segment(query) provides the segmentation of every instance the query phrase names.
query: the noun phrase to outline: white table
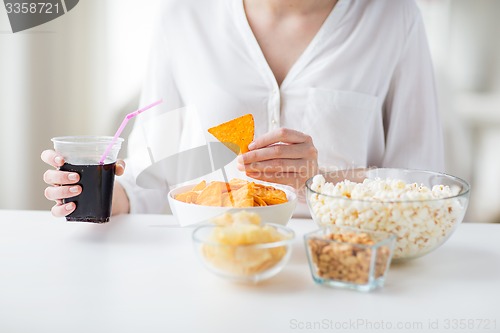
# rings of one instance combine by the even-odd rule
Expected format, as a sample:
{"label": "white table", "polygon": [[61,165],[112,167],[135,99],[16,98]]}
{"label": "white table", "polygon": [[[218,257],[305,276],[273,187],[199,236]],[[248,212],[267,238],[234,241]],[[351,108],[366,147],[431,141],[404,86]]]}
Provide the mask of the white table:
{"label": "white table", "polygon": [[311,220],[292,220],[289,225],[298,233],[291,260],[280,274],[259,285],[241,285],[222,280],[205,270],[195,256],[191,241],[192,228],[178,228],[172,216],[148,215],[118,216],[107,224],[70,223],[51,217],[49,212],[25,211],[0,211],[0,333],[63,332],[67,333],[188,332],[369,332],[375,331],[412,332],[500,332],[500,225],[463,223],[449,241],[436,251],[422,258],[391,267],[385,288],[369,293],[327,288],[314,284],[307,265],[302,235],[315,227]]}

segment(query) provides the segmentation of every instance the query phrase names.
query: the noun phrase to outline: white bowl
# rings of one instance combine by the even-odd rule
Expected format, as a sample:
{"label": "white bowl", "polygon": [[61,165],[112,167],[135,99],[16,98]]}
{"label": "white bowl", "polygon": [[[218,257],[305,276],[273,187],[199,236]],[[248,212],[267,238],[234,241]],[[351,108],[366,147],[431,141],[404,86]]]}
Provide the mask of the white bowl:
{"label": "white bowl", "polygon": [[174,199],[175,195],[188,191],[196,185],[183,186],[172,190],[168,193],[168,200],[173,214],[177,219],[181,226],[185,226],[200,223],[225,213],[234,213],[242,210],[258,214],[262,221],[283,225],[286,225],[291,218],[297,204],[297,196],[291,188],[267,183],[267,184],[284,191],[286,193],[288,201],[284,203],[268,206],[239,208],[206,206],[187,203]]}

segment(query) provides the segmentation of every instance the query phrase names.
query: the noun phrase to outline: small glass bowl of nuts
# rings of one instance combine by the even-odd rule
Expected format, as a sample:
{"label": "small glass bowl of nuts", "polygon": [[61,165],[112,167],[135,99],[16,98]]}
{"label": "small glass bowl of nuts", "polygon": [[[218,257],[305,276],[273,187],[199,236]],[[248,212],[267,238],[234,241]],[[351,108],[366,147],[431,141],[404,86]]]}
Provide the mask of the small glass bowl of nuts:
{"label": "small glass bowl of nuts", "polygon": [[329,225],[304,236],[307,255],[312,276],[316,283],[329,286],[353,289],[360,291],[369,291],[384,285],[386,275],[392,259],[396,236],[385,232],[377,232],[333,225]]}

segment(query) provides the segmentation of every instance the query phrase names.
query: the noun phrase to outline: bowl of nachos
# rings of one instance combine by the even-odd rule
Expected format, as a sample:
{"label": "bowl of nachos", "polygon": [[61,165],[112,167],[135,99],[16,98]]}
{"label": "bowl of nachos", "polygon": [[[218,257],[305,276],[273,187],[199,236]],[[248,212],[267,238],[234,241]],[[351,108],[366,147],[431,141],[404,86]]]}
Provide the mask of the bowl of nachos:
{"label": "bowl of nachos", "polygon": [[[195,224],[225,213],[233,213],[243,210],[259,215],[261,219],[270,223],[285,225],[291,217],[297,204],[297,196],[293,188],[283,185],[267,183],[256,180],[235,178],[230,180],[214,181],[203,181],[179,187],[170,191],[168,195],[169,204],[174,215],[182,226]],[[209,133],[237,155],[248,152],[248,146],[254,138],[254,120],[252,114],[247,114],[216,126],[208,129]]]}

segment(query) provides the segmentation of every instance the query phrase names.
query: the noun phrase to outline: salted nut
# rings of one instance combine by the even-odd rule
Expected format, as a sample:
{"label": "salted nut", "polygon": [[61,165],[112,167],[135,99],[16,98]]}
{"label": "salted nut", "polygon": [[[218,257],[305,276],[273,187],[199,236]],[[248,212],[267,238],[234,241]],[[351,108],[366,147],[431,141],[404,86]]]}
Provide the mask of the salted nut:
{"label": "salted nut", "polygon": [[[313,261],[317,268],[317,274],[323,278],[358,284],[365,284],[369,282],[370,265],[372,253],[372,248],[363,246],[364,245],[373,245],[374,242],[367,233],[362,233],[348,232],[350,233],[338,234],[334,233],[327,235],[323,238],[313,238],[308,240],[308,244]],[[381,246],[377,250],[374,273],[374,279],[384,275],[390,254],[390,249],[386,246]]]}

